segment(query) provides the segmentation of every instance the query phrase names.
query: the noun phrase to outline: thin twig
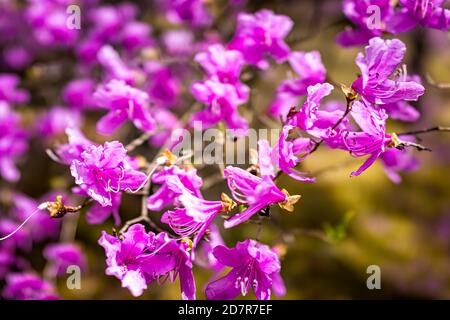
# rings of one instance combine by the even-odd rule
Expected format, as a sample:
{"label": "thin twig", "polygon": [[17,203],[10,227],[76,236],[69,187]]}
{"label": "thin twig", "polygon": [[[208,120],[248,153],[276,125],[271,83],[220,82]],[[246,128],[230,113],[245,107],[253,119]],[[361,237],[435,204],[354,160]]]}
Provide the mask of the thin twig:
{"label": "thin twig", "polygon": [[146,132],[142,134],[137,138],[133,140],[128,144],[125,147],[128,152],[130,152],[134,150],[138,147],[140,146],[147,141],[150,137],[152,133],[148,132]]}
{"label": "thin twig", "polygon": [[426,79],[427,81],[430,85],[440,89],[450,89],[450,83],[437,82],[433,79],[429,73],[426,73]]}
{"label": "thin twig", "polygon": [[436,127],[427,128],[427,129],[411,131],[407,132],[400,133],[396,134],[399,136],[404,135],[416,135],[426,133],[433,132],[437,131],[450,132],[450,127],[438,126],[434,126]]}

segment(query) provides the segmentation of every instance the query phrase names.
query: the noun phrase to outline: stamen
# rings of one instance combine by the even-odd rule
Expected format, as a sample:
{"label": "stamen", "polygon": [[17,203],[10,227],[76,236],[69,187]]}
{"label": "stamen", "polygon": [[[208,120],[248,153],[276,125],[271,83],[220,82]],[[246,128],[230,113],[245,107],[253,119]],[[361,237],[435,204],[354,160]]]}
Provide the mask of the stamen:
{"label": "stamen", "polygon": [[41,203],[34,212],[29,215],[16,229],[6,236],[0,238],[0,242],[9,238],[19,231],[37,212],[47,209],[48,204],[46,203],[48,202],[43,202],[45,203]]}

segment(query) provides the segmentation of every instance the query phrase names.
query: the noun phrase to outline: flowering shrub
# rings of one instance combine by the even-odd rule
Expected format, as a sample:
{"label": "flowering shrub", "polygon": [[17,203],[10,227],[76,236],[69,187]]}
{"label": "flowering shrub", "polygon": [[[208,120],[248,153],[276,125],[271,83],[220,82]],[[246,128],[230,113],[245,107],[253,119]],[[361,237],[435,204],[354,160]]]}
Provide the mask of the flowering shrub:
{"label": "flowering shrub", "polygon": [[[411,122],[420,121],[423,110],[416,109],[418,101],[426,95],[424,73],[407,74],[407,46],[397,35],[428,28],[449,31],[450,10],[439,0],[361,1],[342,0],[342,12],[352,24],[336,34],[336,43],[345,47],[360,45],[353,64],[358,74],[348,73],[349,84],[337,83],[320,50],[300,51],[297,40],[289,36],[297,29],[295,19],[267,8],[255,8],[246,1],[209,1],[191,0],[108,3],[84,0],[78,1],[80,17],[69,10],[70,1],[26,1],[24,6],[13,0],[0,3],[0,51],[0,152],[1,202],[5,204],[0,210],[0,280],[3,284],[2,297],[10,299],[59,299],[54,279],[64,277],[69,266],[76,265],[84,272],[94,272],[87,255],[98,244],[76,243],[79,214],[96,233],[95,238],[104,251],[105,274],[116,278],[135,297],[141,296],[154,282],[160,285],[178,280],[182,299],[195,299],[201,291],[207,299],[231,299],[253,293],[256,298],[263,300],[287,294],[281,273],[292,266],[282,263],[289,243],[277,240],[265,244],[260,237],[260,229],[273,222],[273,211],[292,212],[303,205],[295,191],[321,181],[319,175],[305,169],[304,162],[316,160],[315,151],[327,148],[332,155],[342,150],[355,158],[364,158],[347,174],[352,177],[364,175],[375,162],[380,162],[391,182],[400,183],[404,174],[419,169],[418,152],[430,150],[418,137],[422,133],[449,130],[439,126],[411,132],[393,132],[388,129],[394,121]],[[22,175],[23,160],[45,152],[60,173],[58,180],[38,181],[43,195],[36,200],[23,194],[21,181],[35,178]],[[256,80],[270,79],[270,72],[284,66],[294,72],[273,87],[272,101],[264,101],[264,111],[254,109]],[[246,234],[232,245],[226,245],[230,231],[251,223],[258,224],[256,236]],[[47,265],[40,275],[26,255],[43,244]],[[196,268],[211,269],[215,274],[203,288],[196,283]],[[270,132],[270,137],[259,132],[248,148],[240,142],[250,140],[262,123]],[[129,203],[140,199],[141,209]],[[79,28],[69,22],[81,19]],[[379,13],[378,21],[370,12]],[[210,191],[220,187],[220,193]]]}

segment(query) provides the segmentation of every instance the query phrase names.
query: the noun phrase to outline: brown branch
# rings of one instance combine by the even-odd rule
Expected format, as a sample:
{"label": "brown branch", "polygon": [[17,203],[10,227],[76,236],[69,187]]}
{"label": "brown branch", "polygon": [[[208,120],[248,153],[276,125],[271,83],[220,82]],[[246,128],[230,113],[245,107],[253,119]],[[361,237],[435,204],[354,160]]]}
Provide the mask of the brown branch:
{"label": "brown branch", "polygon": [[431,77],[429,73],[426,73],[426,79],[427,81],[430,85],[440,89],[450,89],[450,83],[437,82]]}
{"label": "brown branch", "polygon": [[153,133],[147,132],[145,132],[135,139],[133,140],[128,144],[125,147],[128,152],[130,152],[134,150],[138,147],[140,146],[148,140],[152,134]]}
{"label": "brown branch", "polygon": [[398,136],[405,135],[416,135],[426,133],[434,132],[439,131],[446,132],[450,132],[450,127],[438,126],[434,126],[436,127],[433,127],[421,130],[409,131],[410,132],[397,133]]}

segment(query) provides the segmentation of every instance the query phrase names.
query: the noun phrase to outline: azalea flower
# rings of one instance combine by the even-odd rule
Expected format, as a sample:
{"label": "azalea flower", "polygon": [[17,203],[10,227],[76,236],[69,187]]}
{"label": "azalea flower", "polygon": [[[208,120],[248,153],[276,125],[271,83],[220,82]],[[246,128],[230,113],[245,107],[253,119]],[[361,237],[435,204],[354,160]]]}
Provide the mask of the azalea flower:
{"label": "azalea flower", "polygon": [[406,79],[406,71],[396,77],[394,74],[404,57],[406,50],[404,43],[397,39],[385,40],[377,37],[371,39],[368,46],[365,47],[365,55],[359,53],[356,59],[356,62],[361,71],[362,75],[352,84],[352,88],[366,100],[371,103],[384,105],[385,104],[393,103],[404,100],[411,101],[416,101],[420,96],[424,94],[424,88],[420,83]]}
{"label": "azalea flower", "polygon": [[212,17],[210,13],[209,13],[203,0],[173,0],[169,2],[161,1],[161,6],[166,12],[166,16],[169,21],[176,24],[186,23],[194,27],[203,27],[209,25],[212,21]]}
{"label": "azalea flower", "polygon": [[144,69],[148,79],[148,84],[146,90],[148,92],[150,101],[162,109],[165,108],[173,108],[178,106],[180,96],[182,89],[182,85],[179,78],[178,78],[173,70],[157,61],[150,60],[144,64]]}
{"label": "azalea flower", "polygon": [[0,101],[4,101],[11,104],[22,104],[28,102],[29,98],[29,93],[25,90],[18,88],[20,82],[20,78],[13,74],[0,74]]}
{"label": "azalea flower", "polygon": [[67,27],[67,7],[72,4],[70,0],[52,1],[54,0],[43,0],[41,1],[29,1],[25,13],[26,21],[29,25],[34,38],[39,44],[45,47],[53,46],[56,47],[61,46],[70,47],[74,45],[80,36],[80,30]]}
{"label": "azalea flower", "polygon": [[38,133],[44,136],[48,137],[64,133],[67,128],[76,127],[80,127],[83,121],[82,114],[78,110],[66,108],[61,106],[55,106],[43,113],[37,122],[37,129]]}
{"label": "azalea flower", "polygon": [[230,272],[223,277],[208,284],[205,290],[205,294],[208,300],[227,300],[232,299],[241,294],[245,297],[252,288],[255,295],[258,300],[269,300],[271,296],[271,292],[274,285],[279,286],[277,282],[281,280],[279,274],[281,267],[278,255],[266,245],[261,244],[253,240],[245,240],[247,241],[237,243],[235,248],[230,248],[220,245],[214,248],[213,253],[219,262],[224,265],[232,268]]}
{"label": "azalea flower", "polygon": [[193,84],[191,91],[196,100],[206,105],[206,109],[201,110],[193,115],[191,121],[193,123],[200,120],[203,128],[209,128],[222,121],[226,124],[227,127],[243,135],[248,131],[248,122],[238,113],[237,109],[240,104],[245,103],[245,100],[240,97],[236,87],[230,84],[219,82],[218,79],[208,79],[208,80],[197,82]]}
{"label": "azalea flower", "polygon": [[207,239],[200,244],[196,253],[195,258],[195,263],[200,266],[204,268],[211,269],[217,272],[221,271],[225,266],[220,263],[214,255],[213,252],[214,248],[220,245],[224,246],[225,243],[216,224],[212,223],[209,227],[209,231],[206,237]]}
{"label": "azalea flower", "polygon": [[136,72],[134,71],[125,64],[117,52],[109,45],[104,45],[98,50],[97,57],[98,62],[102,65],[105,70],[107,75],[106,80],[109,81],[113,80],[122,81],[129,85],[133,85],[136,80]]}
{"label": "azalea flower", "polygon": [[192,272],[192,265],[188,251],[189,246],[187,242],[179,242],[175,239],[170,239],[166,233],[160,233],[156,235],[153,233],[146,233],[142,224],[136,224],[131,226],[128,230],[121,235],[121,239],[110,235],[103,231],[98,243],[105,249],[107,266],[106,275],[112,275],[121,280],[122,286],[128,288],[134,296],[140,296],[147,287],[150,282],[169,278],[173,282],[179,274],[182,295],[183,299],[195,299],[195,284]]}
{"label": "azalea flower", "polygon": [[135,52],[140,49],[145,48],[151,47],[154,45],[154,41],[151,36],[152,29],[150,25],[146,23],[138,21],[130,21],[125,24],[122,29],[119,36],[119,41],[124,48],[125,49],[130,52]]}
{"label": "azalea flower", "polygon": [[278,169],[286,173],[294,179],[305,182],[312,182],[316,179],[305,177],[304,173],[299,172],[293,168],[305,158],[296,156],[301,155],[305,156],[309,153],[313,146],[311,139],[301,137],[291,140],[287,139],[290,131],[295,127],[290,125],[285,125],[282,129],[279,139],[276,145],[272,148],[267,140],[263,139],[258,141],[258,165],[262,176],[266,176],[272,179],[275,177]]}
{"label": "azalea flower", "polygon": [[20,122],[20,118],[19,114],[13,112],[8,104],[4,101],[0,101],[0,176],[6,180],[12,182],[18,181],[20,177],[20,173],[16,166],[17,161],[26,151],[28,147],[26,130],[21,129]]}
{"label": "azalea flower", "polygon": [[400,6],[396,12],[394,19],[393,17],[392,26],[393,32],[397,33],[409,31],[418,25],[422,25],[424,27],[436,29],[443,31],[448,31],[450,24],[450,10],[444,7],[447,0],[400,0],[399,2]]}
{"label": "azalea flower", "polygon": [[307,89],[309,86],[324,82],[326,77],[326,69],[322,63],[320,53],[316,51],[309,52],[292,52],[288,60],[291,68],[301,77],[285,80],[278,86],[275,99],[270,108],[270,112],[275,116],[281,116],[285,119],[291,108],[297,105],[299,101],[299,98],[307,94]]}
{"label": "azalea flower", "polygon": [[341,144],[339,148],[349,151],[352,156],[357,157],[361,157],[369,155],[367,159],[359,169],[351,173],[351,176],[358,176],[375,162],[385,151],[389,147],[393,147],[395,143],[393,136],[386,134],[386,123],[387,115],[384,109],[376,108],[359,101],[355,101],[352,106],[351,115],[362,131],[353,131],[348,129],[340,130],[338,134]]}
{"label": "azalea flower", "polygon": [[107,142],[102,146],[91,145],[85,151],[81,153],[81,160],[74,159],[70,167],[72,175],[75,179],[76,184],[82,187],[87,193],[91,197],[103,206],[112,206],[112,193],[128,190],[132,191],[140,189],[147,179],[145,174],[136,170],[127,155],[127,151],[120,142],[116,141],[111,142]]}
{"label": "azalea flower", "polygon": [[223,171],[229,187],[235,200],[240,204],[248,206],[244,211],[236,214],[224,222],[225,228],[230,228],[246,221],[263,209],[270,205],[277,204],[286,209],[292,211],[293,209],[292,205],[299,200],[299,196],[289,196],[285,190],[283,191],[279,189],[270,178],[263,178],[256,176],[245,170],[235,167],[229,166]]}
{"label": "azalea flower", "polygon": [[92,145],[96,145],[95,143],[86,138],[84,134],[76,127],[68,127],[65,131],[69,141],[65,144],[58,145],[56,148],[56,154],[58,158],[58,161],[63,163],[67,165],[71,164],[74,159],[82,160],[81,156],[82,152]]}
{"label": "azalea flower", "polygon": [[230,84],[235,87],[239,97],[244,101],[248,100],[250,90],[248,86],[240,82],[240,73],[245,61],[240,51],[234,50],[228,50],[220,44],[210,45],[207,51],[199,53],[195,56],[195,61],[201,65],[208,77],[216,79],[220,82]]}
{"label": "azalea flower", "polygon": [[[333,102],[326,104],[322,108],[321,105],[322,99],[330,94],[333,89],[332,85],[328,83],[321,84],[317,84],[307,88],[308,94],[305,102],[299,111],[293,111],[291,115],[288,118],[286,123],[297,127],[315,138],[326,139],[333,135],[333,128],[339,121],[343,117],[345,109],[340,105]],[[343,119],[337,128],[344,128],[348,126],[348,119]]]}
{"label": "azalea flower", "polygon": [[[348,27],[343,31],[338,34],[336,41],[341,45],[346,47],[365,44],[373,37],[380,36],[385,32],[390,32],[389,28],[390,22],[394,15],[394,8],[391,0],[344,0],[342,3],[342,8],[345,15],[355,26],[355,28]],[[375,8],[380,11],[373,10]],[[379,17],[379,21],[375,19]]]}
{"label": "azalea flower", "polygon": [[[420,117],[419,111],[412,105],[406,101],[397,101],[397,102],[379,105],[379,107],[384,108],[391,119],[395,119],[400,121],[411,122],[417,121]],[[419,84],[423,83],[418,75],[407,75],[405,78],[406,81],[413,81]]]}
{"label": "azalea flower", "polygon": [[124,82],[120,80],[111,80],[111,81],[99,87],[94,94],[94,98],[98,106],[109,110],[108,114],[101,118],[97,123],[97,131],[102,134],[107,135],[111,135],[127,120],[131,120],[136,127],[141,130],[147,132],[154,130],[155,126],[155,122],[148,104],[148,95],[144,92],[128,85]]}
{"label": "azalea flower", "polygon": [[184,187],[188,189],[191,193],[197,197],[201,197],[200,189],[202,185],[202,179],[197,174],[197,170],[193,168],[182,168],[175,165],[163,167],[160,171],[156,172],[152,175],[152,183],[160,185],[159,189],[148,197],[148,209],[154,211],[159,211],[168,206],[172,205],[178,194],[178,193],[172,190],[166,182],[172,177],[177,177]]}
{"label": "azalea flower", "polygon": [[86,260],[84,255],[79,246],[71,243],[59,243],[49,245],[45,248],[44,253],[45,258],[51,262],[49,269],[49,271],[52,275],[59,276],[66,275],[67,269],[69,266],[74,265],[78,266],[81,270],[85,271],[87,267]]}
{"label": "azalea flower", "polygon": [[4,298],[14,300],[55,300],[59,298],[56,293],[54,287],[48,282],[42,279],[36,275],[32,273],[10,273],[6,278],[6,285],[4,289],[2,294]]}
{"label": "azalea flower", "polygon": [[205,200],[201,197],[194,195],[192,191],[185,187],[178,177],[172,175],[166,182],[171,191],[177,194],[177,201],[183,206],[172,211],[168,211],[162,215],[161,221],[170,225],[174,232],[183,237],[187,237],[195,233],[192,247],[195,248],[211,223],[217,214],[231,210],[235,205],[233,201],[223,194],[222,197],[222,201],[213,201]]}
{"label": "azalea flower", "polygon": [[288,45],[284,42],[284,38],[288,35],[293,26],[293,22],[289,17],[282,15],[277,15],[268,9],[264,9],[252,14],[240,13],[237,18],[237,23],[236,32],[233,38],[229,44],[229,48],[242,52],[246,63],[251,64],[263,69],[268,68],[268,63],[265,58],[266,54],[272,56],[277,63],[282,63],[288,59],[290,52]]}
{"label": "azalea flower", "polygon": [[95,83],[93,79],[87,78],[80,78],[71,81],[65,86],[62,93],[64,101],[69,107],[82,110],[89,109],[95,109],[95,103],[93,98],[93,94],[95,89]]}
{"label": "azalea flower", "polygon": [[[388,177],[392,182],[397,184],[401,183],[402,179],[399,173],[404,172],[412,172],[418,169],[419,165],[418,159],[412,154],[411,150],[401,150],[394,148],[390,148],[381,155],[380,159],[383,166],[385,172]],[[402,136],[403,141],[414,141],[414,137],[410,136]]]}

